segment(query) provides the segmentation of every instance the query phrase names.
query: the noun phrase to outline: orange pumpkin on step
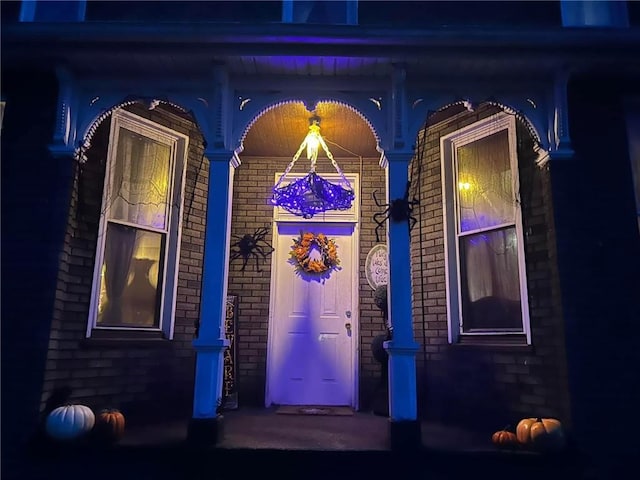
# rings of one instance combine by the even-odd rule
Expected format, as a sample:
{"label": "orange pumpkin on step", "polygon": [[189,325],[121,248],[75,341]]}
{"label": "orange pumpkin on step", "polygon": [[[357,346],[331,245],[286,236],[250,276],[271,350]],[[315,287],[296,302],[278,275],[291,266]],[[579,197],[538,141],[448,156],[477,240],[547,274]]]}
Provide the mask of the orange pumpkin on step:
{"label": "orange pumpkin on step", "polygon": [[96,418],[95,430],[101,440],[111,442],[117,442],[123,437],[125,428],[125,417],[118,409],[105,409],[100,411]]}
{"label": "orange pumpkin on step", "polygon": [[516,434],[508,430],[508,426],[502,430],[496,431],[492,436],[492,443],[500,448],[506,449],[510,449],[515,448],[519,445]]}
{"label": "orange pumpkin on step", "polygon": [[554,418],[544,418],[537,417],[522,419],[518,424],[516,430],[516,435],[519,442],[525,446],[540,451],[558,451],[565,447],[565,437],[563,427],[561,422]]}

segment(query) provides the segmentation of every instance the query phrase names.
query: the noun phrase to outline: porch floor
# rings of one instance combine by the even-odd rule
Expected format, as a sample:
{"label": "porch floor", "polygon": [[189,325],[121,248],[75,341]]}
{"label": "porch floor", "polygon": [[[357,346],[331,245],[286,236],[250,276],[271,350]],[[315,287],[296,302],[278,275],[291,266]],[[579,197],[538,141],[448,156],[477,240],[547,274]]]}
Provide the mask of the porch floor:
{"label": "porch floor", "polygon": [[[216,447],[223,449],[255,449],[345,451],[389,451],[389,418],[370,413],[356,412],[351,416],[311,415],[285,415],[277,414],[274,408],[264,409],[243,407],[237,410],[224,411],[224,438]],[[421,426],[423,446],[434,450],[451,451],[496,451],[489,438],[477,433],[458,428],[423,422]],[[122,446],[139,446],[153,444],[180,442],[187,437],[187,421],[181,421],[164,425],[130,428],[121,442]]]}
{"label": "porch floor", "polygon": [[583,456],[571,451],[553,455],[546,455],[522,451],[502,451],[492,445],[490,437],[460,428],[422,422],[422,448],[408,452],[391,451],[389,447],[389,418],[369,413],[357,412],[350,416],[310,416],[277,414],[274,409],[252,409],[244,407],[237,410],[224,412],[224,438],[217,446],[199,447],[187,443],[188,420],[150,426],[127,427],[124,439],[112,446],[98,447],[89,445],[75,448],[47,447],[38,455],[26,458],[14,476],[3,474],[3,478],[38,480],[73,479],[111,480],[115,479],[160,480],[249,478],[312,479],[365,478],[369,480],[411,476],[433,480],[483,478],[499,472],[505,478],[530,479],[597,480],[610,478],[597,475]]}

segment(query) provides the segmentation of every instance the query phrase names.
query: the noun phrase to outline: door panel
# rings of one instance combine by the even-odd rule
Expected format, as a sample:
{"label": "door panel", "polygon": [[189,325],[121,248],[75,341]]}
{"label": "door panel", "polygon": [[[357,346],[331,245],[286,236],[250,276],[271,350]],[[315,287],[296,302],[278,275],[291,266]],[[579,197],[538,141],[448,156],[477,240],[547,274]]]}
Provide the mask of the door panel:
{"label": "door panel", "polygon": [[[274,404],[303,405],[352,405],[354,396],[354,339],[345,325],[353,320],[347,317],[346,312],[354,310],[352,244],[353,225],[335,226],[306,224],[308,225],[278,225],[275,244],[273,296],[271,318],[271,343],[268,380],[270,400]],[[325,234],[336,241],[341,269],[333,271],[328,279],[320,280],[297,274],[288,260],[293,239],[299,235],[301,230]]]}

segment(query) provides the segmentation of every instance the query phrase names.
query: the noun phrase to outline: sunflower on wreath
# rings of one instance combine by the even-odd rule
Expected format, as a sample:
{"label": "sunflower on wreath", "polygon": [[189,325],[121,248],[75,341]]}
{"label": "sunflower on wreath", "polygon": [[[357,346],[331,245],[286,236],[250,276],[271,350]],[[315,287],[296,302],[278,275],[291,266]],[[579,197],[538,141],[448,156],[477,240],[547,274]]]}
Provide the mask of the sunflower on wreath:
{"label": "sunflower on wreath", "polygon": [[[290,253],[290,262],[294,265],[297,272],[306,274],[323,276],[330,273],[333,269],[339,269],[340,260],[337,255],[337,246],[334,240],[327,238],[325,234],[320,233],[316,235],[310,232],[301,232],[300,237],[293,240],[293,244]],[[320,254],[319,258],[312,258],[311,253],[315,247]]]}

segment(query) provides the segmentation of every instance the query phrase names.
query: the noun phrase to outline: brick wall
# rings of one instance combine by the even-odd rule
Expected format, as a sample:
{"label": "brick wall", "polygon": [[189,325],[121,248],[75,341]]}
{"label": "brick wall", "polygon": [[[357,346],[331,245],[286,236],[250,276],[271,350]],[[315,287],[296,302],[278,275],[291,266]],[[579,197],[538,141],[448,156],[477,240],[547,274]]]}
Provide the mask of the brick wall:
{"label": "brick wall", "polygon": [[[260,273],[256,270],[255,261],[250,261],[243,272],[241,258],[230,263],[228,292],[239,296],[238,350],[237,355],[239,402],[245,405],[264,405],[266,371],[271,265],[269,256],[266,262],[259,262]],[[384,197],[385,188],[384,171],[378,166],[378,159],[363,158],[361,165],[359,158],[336,158],[344,173],[360,173],[361,189],[360,262],[359,294],[360,298],[360,361],[359,376],[361,408],[368,408],[372,392],[378,382],[381,367],[374,359],[371,352],[371,340],[384,331],[380,312],[373,303],[373,291],[367,283],[364,268],[367,253],[375,243],[375,224],[372,219],[372,214],[381,209],[373,202],[372,191],[377,190],[379,199]],[[273,207],[268,203],[276,172],[284,171],[291,158],[272,158],[242,157],[242,163],[235,173],[231,234],[239,237],[263,227],[270,228],[266,240],[271,245]],[[329,162],[318,161],[318,172],[336,172]],[[293,172],[303,172],[305,167],[297,165]],[[381,239],[384,239],[384,230],[380,230]]]}
{"label": "brick wall", "polygon": [[110,406],[122,409],[130,422],[143,422],[162,410],[164,419],[172,415],[185,417],[190,414],[193,390],[194,352],[191,345],[198,316],[204,242],[204,230],[208,176],[207,162],[202,160],[202,138],[195,125],[187,116],[168,106],[161,106],[151,111],[140,105],[133,105],[125,109],[190,136],[189,145],[174,332],[173,340],[141,340],[136,334],[117,339],[85,339],[87,326],[110,123],[108,118],[100,125],[87,153],[88,161],[78,169],[74,184],[63,250],[60,255],[60,267],[42,396],[43,408],[52,393],[62,387],[71,387],[71,399],[98,408]]}
{"label": "brick wall", "polygon": [[[420,175],[413,174],[412,190],[420,193],[420,204],[415,213],[420,222],[413,228],[411,249],[413,292],[414,333],[423,350],[418,354],[419,411],[422,418],[445,422],[457,423],[488,431],[498,429],[508,424],[515,425],[520,418],[534,415],[555,416],[570,424],[569,414],[563,328],[558,287],[558,275],[555,260],[553,214],[548,171],[535,167],[532,140],[520,121],[517,128],[519,169],[532,340],[532,346],[502,346],[449,344],[445,279],[445,254],[441,176],[440,137],[501,111],[496,107],[485,105],[472,112],[453,107],[432,117],[428,127],[422,156],[418,151],[414,162],[422,158]],[[418,172],[418,165],[414,163],[413,171]]]}

